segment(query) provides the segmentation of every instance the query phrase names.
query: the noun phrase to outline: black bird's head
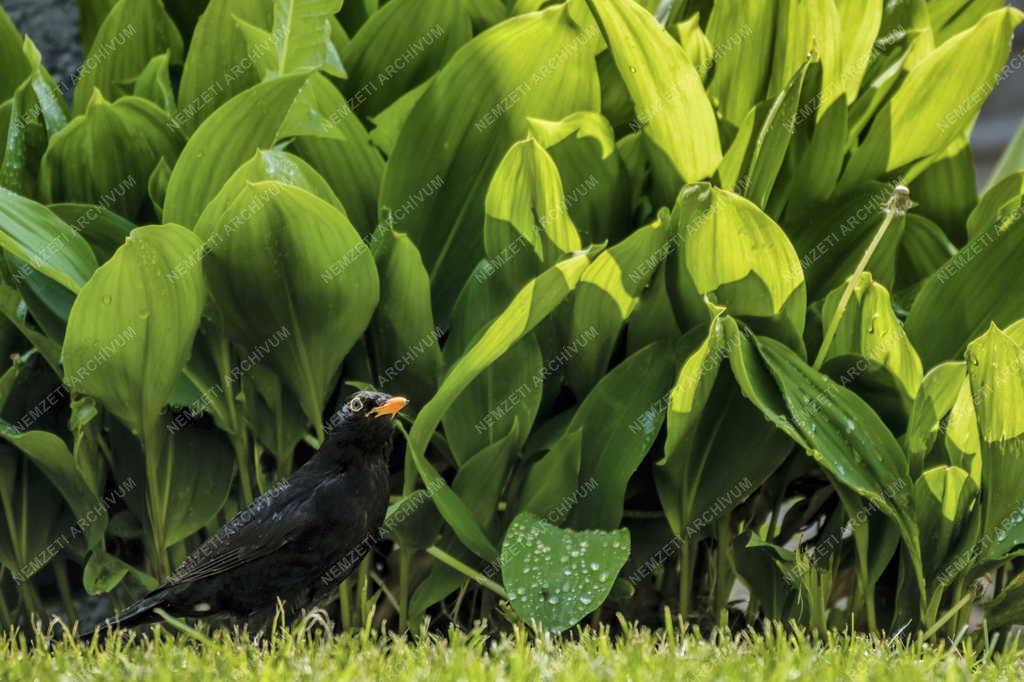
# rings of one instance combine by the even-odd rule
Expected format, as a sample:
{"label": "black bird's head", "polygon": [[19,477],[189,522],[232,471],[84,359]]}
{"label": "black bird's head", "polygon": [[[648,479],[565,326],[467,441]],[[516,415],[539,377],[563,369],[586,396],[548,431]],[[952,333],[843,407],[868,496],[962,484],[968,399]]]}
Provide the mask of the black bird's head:
{"label": "black bird's head", "polygon": [[385,454],[389,451],[394,428],[394,421],[399,411],[408,404],[408,399],[373,391],[359,391],[348,397],[338,412],[331,418],[324,447],[336,450],[348,450],[353,448],[372,456],[378,453]]}

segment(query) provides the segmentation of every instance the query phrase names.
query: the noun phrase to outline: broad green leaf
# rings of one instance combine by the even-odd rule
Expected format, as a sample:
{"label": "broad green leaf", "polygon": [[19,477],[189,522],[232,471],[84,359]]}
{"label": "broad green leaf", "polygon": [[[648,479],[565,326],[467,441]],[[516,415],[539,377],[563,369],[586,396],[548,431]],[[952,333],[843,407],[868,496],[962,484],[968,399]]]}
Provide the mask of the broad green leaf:
{"label": "broad green leaf", "polygon": [[907,333],[920,354],[924,367],[929,368],[940,362],[959,357],[970,340],[978,336],[992,323],[1007,325],[1024,316],[1024,291],[1018,285],[1020,274],[1019,265],[1024,255],[1024,213],[1019,212],[988,226],[951,258],[926,281],[915,299],[906,322]]}
{"label": "broad green leaf", "polygon": [[[1010,50],[1010,37],[1024,16],[1018,9],[1007,7],[988,14],[972,28],[945,42],[914,67],[872,124],[866,140],[854,153],[841,182],[841,190],[853,188],[866,180],[874,179],[918,160],[941,152],[970,127],[984,100],[996,83]],[[976,55],[976,59],[963,59],[964,54]]]}
{"label": "broad green leaf", "polygon": [[421,84],[442,68],[460,47],[471,39],[473,31],[470,3],[464,0],[393,0],[369,17],[345,48],[341,55],[348,76],[342,88],[355,110],[363,116],[374,116],[385,110],[405,93]]}
{"label": "broad green leaf", "polygon": [[978,202],[977,187],[973,157],[966,139],[955,142],[947,152],[945,157],[933,164],[910,185],[911,195],[919,205],[917,212],[937,223],[954,244],[963,244],[967,238],[964,226]]}
{"label": "broad green leaf", "polygon": [[0,523],[0,561],[17,577],[25,579],[41,568],[40,556],[45,560],[50,555],[47,549],[57,535],[74,523],[63,511],[60,496],[43,474],[12,446],[5,443],[0,446],[0,510],[4,523]]}
{"label": "broad green leaf", "polygon": [[559,121],[550,121],[534,118],[528,118],[529,135],[547,149],[558,168],[564,192],[564,204],[584,243],[600,243],[606,240],[613,242],[627,235],[631,223],[629,190],[625,167],[617,146],[613,129],[607,119],[595,112],[585,111],[572,114]]}
{"label": "broad green leaf", "polygon": [[819,120],[836,99],[846,94],[847,86],[843,79],[842,28],[840,24],[840,15],[833,0],[779,0],[772,69],[768,90],[770,97],[784,90],[805,62],[809,53],[816,54],[822,66],[820,99],[817,103]]}
{"label": "broad green leaf", "polygon": [[685,183],[692,183],[705,179],[715,171],[722,159],[717,127],[712,107],[697,71],[687,58],[683,48],[668,35],[651,14],[631,0],[616,2],[609,0],[587,0],[588,5],[600,25],[611,54],[634,103],[638,118],[653,146],[666,156],[672,168]]}
{"label": "broad green leaf", "polygon": [[735,383],[719,370],[726,357],[741,350],[736,346],[738,328],[734,321],[716,316],[698,345],[684,362],[668,397],[667,434],[664,456],[655,470],[655,480],[660,499],[674,533],[686,541],[705,534],[716,518],[723,518],[758,488],[781,464],[792,448],[790,439],[762,416],[755,406],[743,398]]}
{"label": "broad green leaf", "polygon": [[680,194],[672,214],[671,224],[677,246],[667,260],[668,290],[678,319],[693,323],[707,320],[709,316],[704,297],[725,308],[728,314],[739,317],[762,333],[774,335],[796,348],[801,348],[806,304],[806,291],[803,274],[795,251],[779,226],[756,206],[738,195],[702,183],[685,188]]}
{"label": "broad green leaf", "polygon": [[917,293],[916,288],[957,253],[957,249],[942,229],[932,221],[915,214],[908,214],[905,220],[905,228],[901,236],[895,262],[896,274],[893,289],[899,300],[904,290],[912,290]]}
{"label": "broad green leaf", "polygon": [[23,453],[44,473],[72,510],[78,520],[68,531],[67,538],[71,540],[78,536],[85,536],[89,549],[102,542],[107,521],[107,509],[90,489],[78,471],[71,453],[62,439],[55,434],[37,430],[20,432],[13,426],[5,422],[0,422],[0,437]]}
{"label": "broad green leaf", "polygon": [[136,579],[146,590],[154,590],[159,586],[159,582],[153,577],[99,548],[91,553],[84,567],[82,577],[83,586],[89,595],[101,595],[110,593],[129,575]]}
{"label": "broad green leaf", "polygon": [[[45,206],[0,188],[0,246],[48,277],[75,293],[79,292],[97,267],[96,258],[85,239]],[[28,272],[15,274],[15,278],[28,276]]]}
{"label": "broad green leaf", "polygon": [[277,182],[261,181],[245,186],[216,222],[216,228],[207,240],[204,269],[227,335],[242,349],[242,357],[261,351],[272,337],[280,340],[272,352],[263,351],[261,362],[273,368],[321,437],[325,402],[343,358],[367,327],[379,297],[378,275],[370,252],[343,213],[326,202],[297,187]]}
{"label": "broad green leaf", "polygon": [[1011,175],[1024,171],[1024,122],[1023,120],[1014,138],[1006,148],[992,173],[987,186],[990,188],[994,187]]}
{"label": "broad green leaf", "polygon": [[[164,207],[166,219],[193,226],[205,207],[216,195],[235,171],[258,151],[271,148],[282,139],[293,138],[289,150],[306,161],[323,176],[345,207],[348,215],[361,234],[368,234],[375,223],[376,197],[382,161],[370,144],[365,130],[348,108],[340,94],[324,76],[299,74],[275,79],[251,88],[220,108],[192,135],[172,173]],[[204,159],[212,147],[218,149],[214,159]],[[261,116],[251,116],[253,110],[261,111]]]}
{"label": "broad green leaf", "polygon": [[[450,368],[433,399],[423,407],[411,430],[407,446],[425,483],[438,480],[439,476],[424,455],[433,433],[453,402],[473,380],[505,353],[510,347],[534,328],[572,291],[590,260],[586,254],[581,254],[556,265],[525,286],[457,361]],[[463,530],[456,526],[456,521],[462,519],[464,503],[441,481],[443,494],[434,494],[438,508],[464,544],[484,559],[493,559],[497,554],[483,530],[470,528]]]}
{"label": "broad green leaf", "polygon": [[619,338],[620,332],[636,308],[656,269],[676,243],[667,241],[667,229],[659,225],[651,225],[638,230],[618,244],[602,252],[584,273],[574,295],[570,328],[570,338],[587,341],[569,359],[566,365],[566,375],[569,386],[578,397],[584,397],[605,372]]}
{"label": "broad green leaf", "polygon": [[920,544],[910,498],[911,487],[908,458],[890,431],[871,407],[855,394],[816,371],[784,345],[770,338],[759,337],[756,344],[783,396],[788,410],[808,447],[808,453],[839,481],[856,492],[896,522],[913,565],[918,586],[924,591]]}
{"label": "broad green leaf", "polygon": [[748,2],[744,0],[717,0],[712,7],[706,30],[707,35],[716,51],[714,74],[708,86],[708,94],[717,100],[723,118],[735,128],[739,127],[749,111],[766,97],[772,61],[773,37],[775,33],[776,12],[774,3]]}
{"label": "broad green leaf", "polygon": [[574,112],[599,109],[599,86],[593,56],[599,36],[596,26],[581,26],[574,21],[568,5],[557,5],[538,13],[512,18],[468,42],[433,79],[409,116],[389,159],[380,194],[380,218],[387,227],[407,234],[418,247],[431,279],[432,297],[439,322],[443,324],[464,282],[483,256],[483,230],[484,201],[490,179],[509,147],[527,134],[527,116],[557,121]]}
{"label": "broad green leaf", "polygon": [[960,385],[946,423],[943,446],[949,463],[969,471],[976,484],[980,487],[982,483],[981,470],[982,470],[981,439],[976,411],[969,376]]}
{"label": "broad green leaf", "polygon": [[375,127],[370,132],[370,139],[385,155],[390,157],[407,120],[419,100],[430,86],[431,80],[426,80],[415,88],[406,92],[380,113],[370,118]]}
{"label": "broad green leaf", "polygon": [[754,108],[745,118],[736,138],[723,159],[719,172],[724,188],[744,196],[764,210],[781,169],[798,121],[799,107],[808,65],[805,61],[790,81],[773,100],[767,101]]}
{"label": "broad green leaf", "polygon": [[548,153],[536,140],[529,138],[510,148],[493,175],[485,198],[484,249],[495,271],[491,278],[509,293],[516,291],[527,281],[555,263],[566,254],[581,249],[580,237],[568,214],[561,180],[558,169]]}
{"label": "broad green leaf", "polygon": [[201,244],[194,235],[175,224],[136,228],[110,261],[100,267],[82,289],[71,311],[64,348],[65,383],[75,392],[92,395],[136,432],[141,435],[154,425],[188,357],[205,300],[206,291],[196,257]]}
{"label": "broad green leaf", "polygon": [[[47,203],[74,202],[98,204],[130,219],[139,216],[148,197],[148,179],[162,158],[173,164],[184,143],[184,139],[165,112],[151,102],[137,97],[124,97],[111,104],[98,94],[90,102],[83,115],[78,116],[53,138],[42,162],[40,185],[42,197]],[[118,154],[110,154],[109,150],[117,148]]]}
{"label": "broad green leaf", "polygon": [[502,546],[501,561],[503,579],[515,612],[529,622],[535,622],[545,630],[557,633],[570,628],[600,606],[608,596],[614,581],[630,554],[630,531],[622,529],[613,532],[593,531],[576,531],[558,528],[531,514],[518,514],[508,529]]}
{"label": "broad green leaf", "polygon": [[344,72],[339,55],[331,40],[332,27],[329,19],[341,9],[342,0],[273,0],[273,25],[269,30],[241,21],[242,31],[249,45],[249,53],[261,55],[255,60],[264,78],[274,78],[290,74],[322,69],[338,77],[344,77]]}
{"label": "broad green leaf", "polygon": [[223,187],[204,208],[193,229],[201,239],[208,239],[222,225],[225,212],[250,183],[272,181],[290,185],[309,192],[344,213],[344,208],[327,183],[310,165],[300,158],[287,152],[274,150],[259,150],[251,159],[240,166],[225,183]]}
{"label": "broad green leaf", "polygon": [[1008,335],[993,324],[986,333],[969,345],[965,355],[980,439],[982,466],[982,535],[990,539],[991,545],[985,548],[988,557],[998,558],[1024,541],[1024,520],[1021,513],[1017,482],[1024,473],[1024,412],[1021,408],[1024,397],[1024,349]]}
{"label": "broad green leaf", "polygon": [[[267,29],[272,26],[272,6],[265,0],[212,0],[196,25],[184,65],[178,95],[178,110],[174,120],[181,128],[192,133],[223,104],[239,93],[258,83],[260,79],[255,65],[258,60],[267,55],[270,51],[251,52],[236,22],[241,21]],[[220,151],[223,141],[217,147]]]}
{"label": "broad green leaf", "polygon": [[532,464],[527,474],[519,495],[520,504],[519,511],[531,513],[546,518],[551,524],[561,524],[567,518],[573,499],[573,495],[579,488],[579,474],[582,458],[582,430],[567,433],[555,443],[545,455]]}
{"label": "broad green leaf", "polygon": [[1010,175],[987,190],[967,218],[967,239],[973,239],[994,223],[1004,223],[1013,222],[1018,217],[1024,214],[1024,172],[1018,172]]}
{"label": "broad green leaf", "polygon": [[380,300],[369,328],[370,346],[377,374],[375,385],[383,390],[401,387],[401,392],[410,398],[417,407],[425,405],[437,389],[443,365],[440,349],[441,330],[435,325],[429,293],[429,279],[417,249],[405,234],[397,234],[377,258],[381,287]]}
{"label": "broad green leaf", "polygon": [[4,68],[0,72],[0,102],[8,100],[19,86],[30,74],[32,67],[21,50],[22,38],[20,33],[9,18],[4,10],[0,7],[0,63],[4,64]]}
{"label": "broad green leaf", "polygon": [[911,472],[912,476],[918,476],[923,469],[925,458],[938,437],[941,422],[951,411],[962,386],[966,380],[966,365],[962,362],[947,362],[936,366],[924,377],[912,407],[904,440],[904,446],[910,456]]}
{"label": "broad green leaf", "polygon": [[133,223],[106,208],[97,205],[70,203],[61,203],[48,206],[50,210],[84,238],[92,249],[99,264],[109,260],[135,227]]}
{"label": "broad green leaf", "polygon": [[922,547],[927,548],[923,555],[925,574],[929,580],[933,579],[944,567],[962,541],[978,491],[977,487],[965,470],[955,467],[937,467],[924,472],[914,485],[915,514],[920,533]]}
{"label": "broad green leaf", "polygon": [[990,628],[1001,628],[1005,626],[1018,624],[1024,619],[1024,574],[1017,574],[996,597],[984,607],[987,622]]}
{"label": "broad green leaf", "polygon": [[682,355],[680,345],[671,340],[652,344],[629,356],[603,377],[584,399],[567,428],[565,433],[582,432],[582,456],[579,479],[581,485],[591,480],[596,486],[596,492],[580,499],[571,512],[571,525],[576,528],[614,529],[620,525],[624,508],[627,484],[654,443],[665,417],[666,405],[665,397],[671,388],[675,372]]}
{"label": "broad green leaf", "polygon": [[840,35],[842,62],[841,82],[846,94],[847,101],[852,104],[856,99],[872,58],[876,49],[876,40],[882,23],[884,0],[836,0],[836,6],[839,13],[841,31]]}
{"label": "broad green leaf", "polygon": [[51,338],[31,324],[27,310],[21,295],[17,289],[4,285],[0,285],[0,312],[23,337],[28,340],[46,361],[56,374],[60,374],[61,343],[57,340]]}
{"label": "broad green leaf", "polygon": [[[834,377],[842,376],[853,367],[858,369],[853,380],[854,389],[872,404],[877,411],[902,415],[908,413],[923,379],[923,369],[920,359],[893,310],[889,292],[865,271],[854,284],[852,292],[822,364],[824,371]],[[823,328],[828,329],[832,323],[844,289],[834,289],[825,300],[822,313]],[[866,368],[860,365],[865,360]]]}
{"label": "broad green leaf", "polygon": [[106,99],[115,100],[121,93],[122,84],[132,81],[142,72],[153,57],[169,52],[172,63],[181,63],[183,54],[182,36],[159,0],[119,0],[105,16],[77,77],[73,107],[75,114],[83,114],[92,99],[94,89],[98,89]]}
{"label": "broad green leaf", "polygon": [[152,58],[136,79],[131,94],[151,101],[172,117],[176,114],[177,110],[174,87],[171,81],[170,70],[170,51]]}

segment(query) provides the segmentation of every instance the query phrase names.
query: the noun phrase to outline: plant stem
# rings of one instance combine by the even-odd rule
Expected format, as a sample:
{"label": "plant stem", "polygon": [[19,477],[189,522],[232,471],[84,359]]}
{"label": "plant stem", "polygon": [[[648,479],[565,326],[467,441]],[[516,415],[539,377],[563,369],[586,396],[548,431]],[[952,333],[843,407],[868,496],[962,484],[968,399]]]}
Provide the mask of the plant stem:
{"label": "plant stem", "polygon": [[58,559],[54,564],[54,570],[57,581],[58,589],[69,623],[72,623],[77,620],[77,613],[68,577],[68,573],[66,560],[62,559]]}
{"label": "plant stem", "polygon": [[409,588],[412,556],[410,551],[399,551],[399,557],[400,567],[399,578],[400,582],[399,589],[399,630],[404,632],[407,628],[409,599]]}
{"label": "plant stem", "polygon": [[693,561],[694,563],[693,549],[688,541],[683,541],[680,547],[679,570],[679,586],[678,605],[679,617],[685,622],[687,621],[690,605],[690,598],[693,588]]}
{"label": "plant stem", "polygon": [[508,594],[502,586],[488,578],[484,575],[436,546],[431,546],[425,551],[430,555],[434,557],[472,580],[482,586],[493,592],[503,599],[509,599]]}
{"label": "plant stem", "polygon": [[974,599],[975,595],[973,590],[968,590],[968,592],[933,624],[923,635],[922,639],[926,641],[935,635],[944,624],[970,602]]}
{"label": "plant stem", "polygon": [[824,362],[841,320],[857,282],[867,266],[893,221],[897,217],[902,217],[913,205],[909,197],[909,190],[900,185],[895,188],[884,210],[885,216],[883,221],[871,242],[863,254],[852,275],[848,280],[825,334],[814,364],[814,369],[820,369]]}
{"label": "plant stem", "polygon": [[342,627],[343,631],[348,631],[352,629],[354,624],[351,615],[352,608],[351,591],[351,579],[346,579],[340,583],[338,588],[339,592],[339,604]]}

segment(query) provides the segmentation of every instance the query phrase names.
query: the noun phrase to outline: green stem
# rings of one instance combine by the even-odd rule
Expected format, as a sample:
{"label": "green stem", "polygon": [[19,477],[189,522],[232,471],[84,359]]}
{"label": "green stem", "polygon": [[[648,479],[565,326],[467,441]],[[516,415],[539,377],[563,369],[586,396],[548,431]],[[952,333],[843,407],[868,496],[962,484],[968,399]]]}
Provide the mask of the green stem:
{"label": "green stem", "polygon": [[430,555],[454,569],[480,585],[493,592],[503,599],[509,599],[508,594],[502,586],[466,564],[435,546],[431,546],[425,551]]}
{"label": "green stem", "polygon": [[25,610],[28,615],[28,621],[31,622],[36,617],[43,613],[42,603],[32,583],[28,580],[16,582],[18,592]]}
{"label": "green stem", "polygon": [[690,608],[690,599],[693,588],[693,573],[695,556],[692,548],[689,542],[683,541],[680,547],[679,570],[679,584],[678,607],[679,616],[685,622],[687,621]]}
{"label": "green stem", "polygon": [[825,334],[814,364],[814,369],[820,369],[825,360],[853,291],[861,275],[864,271],[881,242],[894,219],[903,216],[913,205],[909,198],[909,192],[905,187],[897,186],[886,206],[884,220],[857,265],[852,276],[848,280]]}
{"label": "green stem", "polygon": [[732,554],[732,536],[729,515],[725,515],[717,522],[716,535],[717,544],[716,553],[715,598],[715,614],[724,615],[727,620],[728,601],[731,593],[733,581]]}
{"label": "green stem", "polygon": [[403,549],[399,554],[400,569],[399,578],[399,631],[406,632],[408,621],[409,589],[412,557],[412,553]]}
{"label": "green stem", "polygon": [[353,627],[351,591],[351,582],[349,578],[340,583],[338,588],[339,594],[339,604],[342,627],[343,631],[350,631]]}
{"label": "green stem", "polygon": [[973,590],[969,590],[966,594],[939,618],[924,634],[922,639],[926,641],[935,635],[944,624],[954,616],[970,602],[974,599],[975,595]]}
{"label": "green stem", "polygon": [[54,571],[56,575],[58,589],[68,620],[69,624],[77,620],[77,612],[68,577],[68,573],[66,560],[62,559],[58,559],[54,564]]}
{"label": "green stem", "polygon": [[360,564],[358,572],[358,578],[357,585],[358,591],[357,596],[360,609],[360,624],[365,624],[371,619],[372,607],[370,603],[370,574],[373,559],[372,554],[368,554]]}
{"label": "green stem", "polygon": [[248,433],[244,426],[238,425],[238,431],[231,437],[239,474],[239,479],[243,506],[246,507],[252,504],[255,498],[252,483],[252,474],[250,468],[249,445]]}

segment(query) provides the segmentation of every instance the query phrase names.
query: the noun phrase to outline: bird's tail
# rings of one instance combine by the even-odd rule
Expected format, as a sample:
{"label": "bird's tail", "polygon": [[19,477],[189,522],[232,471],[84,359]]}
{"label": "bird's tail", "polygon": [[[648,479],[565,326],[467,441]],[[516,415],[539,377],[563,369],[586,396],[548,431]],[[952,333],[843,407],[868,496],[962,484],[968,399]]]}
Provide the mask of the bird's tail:
{"label": "bird's tail", "polygon": [[159,621],[159,616],[154,612],[165,600],[163,589],[150,594],[129,606],[110,618],[106,619],[88,632],[78,636],[78,641],[91,640],[98,632],[104,637],[115,628],[129,628],[154,622]]}

